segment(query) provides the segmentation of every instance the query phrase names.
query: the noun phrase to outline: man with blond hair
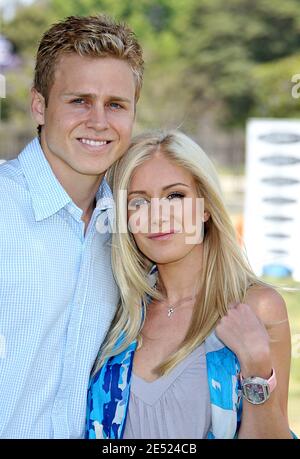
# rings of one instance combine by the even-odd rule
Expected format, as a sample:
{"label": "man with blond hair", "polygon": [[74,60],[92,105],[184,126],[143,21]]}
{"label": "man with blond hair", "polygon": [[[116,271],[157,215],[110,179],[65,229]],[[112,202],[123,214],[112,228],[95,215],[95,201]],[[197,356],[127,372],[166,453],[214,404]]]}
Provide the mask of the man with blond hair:
{"label": "man with blond hair", "polygon": [[82,438],[84,434],[87,389],[90,371],[115,312],[119,294],[111,271],[109,234],[96,231],[96,220],[109,214],[111,191],[104,177],[106,171],[126,150],[130,143],[136,107],[142,83],[143,71],[142,51],[132,31],[125,25],[117,23],[105,16],[70,17],[52,26],[42,37],[37,54],[31,108],[33,117],[37,124],[39,134],[16,158],[0,166],[1,213],[0,330],[2,349],[0,357],[0,438]]}

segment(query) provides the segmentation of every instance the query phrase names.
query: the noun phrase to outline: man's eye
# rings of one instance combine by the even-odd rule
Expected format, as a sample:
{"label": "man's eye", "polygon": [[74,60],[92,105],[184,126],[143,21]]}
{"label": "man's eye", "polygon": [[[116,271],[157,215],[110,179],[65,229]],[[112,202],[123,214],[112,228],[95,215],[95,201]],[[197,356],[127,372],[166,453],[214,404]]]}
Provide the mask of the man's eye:
{"label": "man's eye", "polygon": [[85,101],[83,98],[75,98],[77,99],[73,99],[71,102],[71,103],[80,105],[86,102]]}
{"label": "man's eye", "polygon": [[149,203],[149,201],[147,199],[143,198],[136,198],[129,201],[128,206],[129,210],[134,210],[142,206],[150,204]]}
{"label": "man's eye", "polygon": [[121,104],[120,106],[120,104],[115,102],[112,102],[109,104],[111,108],[115,109],[119,109],[123,108]]}

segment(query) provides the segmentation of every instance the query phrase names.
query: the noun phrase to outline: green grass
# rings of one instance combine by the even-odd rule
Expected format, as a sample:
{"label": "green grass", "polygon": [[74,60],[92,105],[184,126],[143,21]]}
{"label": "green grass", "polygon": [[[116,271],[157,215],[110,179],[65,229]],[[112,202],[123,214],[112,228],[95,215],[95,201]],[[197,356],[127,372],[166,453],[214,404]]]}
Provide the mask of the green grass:
{"label": "green grass", "polygon": [[289,416],[290,428],[295,432],[298,437],[300,437],[300,283],[295,282],[290,279],[268,279],[270,278],[264,280],[267,280],[277,286],[281,286],[291,288],[296,288],[299,290],[297,291],[290,292],[283,289],[278,289],[279,293],[283,296],[286,302],[288,311],[292,340],[292,352],[291,369],[289,391]]}

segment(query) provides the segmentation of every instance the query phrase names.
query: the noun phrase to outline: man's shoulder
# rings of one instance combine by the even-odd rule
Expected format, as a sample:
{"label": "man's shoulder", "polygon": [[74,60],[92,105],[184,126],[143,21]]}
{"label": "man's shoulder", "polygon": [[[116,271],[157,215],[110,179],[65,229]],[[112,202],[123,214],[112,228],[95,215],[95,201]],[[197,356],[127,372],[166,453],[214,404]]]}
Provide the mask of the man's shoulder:
{"label": "man's shoulder", "polygon": [[23,175],[22,164],[22,158],[27,158],[27,161],[30,161],[34,163],[34,161],[36,158],[35,153],[41,148],[39,143],[38,138],[34,138],[29,141],[19,153],[12,159],[6,160],[0,159],[0,177],[6,177],[11,179],[19,176]]}
{"label": "man's shoulder", "polygon": [[23,174],[22,170],[20,166],[20,163],[18,158],[13,159],[0,163],[0,182],[1,186],[8,185],[6,186],[13,185],[14,182],[21,183],[23,182],[22,177],[23,179]]}
{"label": "man's shoulder", "polygon": [[6,213],[9,212],[10,204],[19,202],[23,202],[26,194],[27,197],[28,189],[26,180],[19,162],[18,157],[0,164],[0,206]]}

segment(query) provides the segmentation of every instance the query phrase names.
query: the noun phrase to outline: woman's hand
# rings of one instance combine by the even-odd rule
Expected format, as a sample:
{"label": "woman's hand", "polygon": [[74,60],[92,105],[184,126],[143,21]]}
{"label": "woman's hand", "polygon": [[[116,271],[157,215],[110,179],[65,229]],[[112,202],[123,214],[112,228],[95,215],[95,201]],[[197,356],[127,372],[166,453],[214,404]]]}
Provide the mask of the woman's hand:
{"label": "woman's hand", "polygon": [[249,289],[245,299],[245,303],[239,303],[230,307],[227,314],[219,322],[216,328],[216,334],[224,343],[228,347],[236,354],[241,366],[241,372],[244,377],[257,376],[267,379],[271,376],[271,368],[275,369],[277,384],[269,399],[261,405],[254,405],[244,400],[241,426],[237,438],[291,438],[288,421],[287,409],[291,346],[290,332],[286,307],[283,298],[272,288],[256,286]]}
{"label": "woman's hand", "polygon": [[226,316],[222,318],[216,328],[216,333],[220,340],[237,355],[241,366],[241,370],[243,377],[254,376],[259,376],[267,379],[270,377],[272,368],[271,355],[269,340],[269,336],[265,327],[261,320],[256,315],[251,306],[245,303],[239,303],[230,307]]}

